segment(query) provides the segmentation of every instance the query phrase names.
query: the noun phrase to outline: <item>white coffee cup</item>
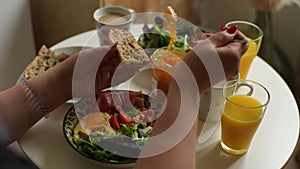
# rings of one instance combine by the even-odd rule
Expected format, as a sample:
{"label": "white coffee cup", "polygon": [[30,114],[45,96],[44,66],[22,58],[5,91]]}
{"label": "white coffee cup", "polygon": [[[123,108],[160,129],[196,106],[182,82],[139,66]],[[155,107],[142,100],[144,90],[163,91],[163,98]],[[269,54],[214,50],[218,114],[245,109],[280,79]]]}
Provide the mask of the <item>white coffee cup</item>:
{"label": "white coffee cup", "polygon": [[109,42],[107,38],[108,32],[109,29],[113,27],[129,30],[135,17],[135,10],[117,6],[108,6],[106,7],[101,7],[94,11],[93,15],[93,19],[94,19],[98,35],[100,45],[109,45]]}
{"label": "white coffee cup", "polygon": [[[217,123],[220,121],[221,117],[221,104],[223,104],[223,101],[222,88],[225,81],[222,81],[212,87],[202,94],[200,96],[199,116],[200,120],[201,120],[205,122]],[[238,74],[231,79],[228,80],[239,79],[239,74]]]}

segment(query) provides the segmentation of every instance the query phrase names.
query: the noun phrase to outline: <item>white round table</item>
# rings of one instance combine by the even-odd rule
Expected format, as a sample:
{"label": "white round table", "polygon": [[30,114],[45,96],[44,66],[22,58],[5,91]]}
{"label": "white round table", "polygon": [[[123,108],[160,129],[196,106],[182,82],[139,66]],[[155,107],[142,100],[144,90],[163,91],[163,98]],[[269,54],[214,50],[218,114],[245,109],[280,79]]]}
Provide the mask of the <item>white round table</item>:
{"label": "white round table", "polygon": [[[297,143],[299,131],[299,114],[297,104],[293,95],[286,84],[276,71],[260,58],[256,56],[249,73],[249,79],[257,81],[264,85],[270,91],[271,97],[270,104],[263,120],[251,145],[248,153],[242,156],[232,156],[227,154],[222,151],[219,145],[220,135],[220,127],[203,143],[198,143],[196,152],[197,154],[197,168],[218,169],[222,168],[249,169],[273,169],[283,167],[290,157]],[[40,168],[45,169],[56,169],[60,168],[67,169],[105,169],[102,166],[85,158],[71,148],[66,141],[63,134],[62,123],[65,114],[72,105],[66,103],[58,108],[50,114],[50,118],[41,120],[30,129],[23,137],[18,140],[20,146],[28,157]],[[98,41],[96,31],[92,30],[67,39],[53,46],[52,49],[58,49],[63,47],[82,46],[94,47],[98,46]],[[141,89],[146,90],[147,86],[151,81],[149,78],[149,72],[144,72],[133,79],[129,82],[119,86],[119,88],[123,88],[137,90]],[[132,30],[136,35],[142,32],[141,25],[133,25]],[[200,127],[203,126],[203,122],[199,121]]]}

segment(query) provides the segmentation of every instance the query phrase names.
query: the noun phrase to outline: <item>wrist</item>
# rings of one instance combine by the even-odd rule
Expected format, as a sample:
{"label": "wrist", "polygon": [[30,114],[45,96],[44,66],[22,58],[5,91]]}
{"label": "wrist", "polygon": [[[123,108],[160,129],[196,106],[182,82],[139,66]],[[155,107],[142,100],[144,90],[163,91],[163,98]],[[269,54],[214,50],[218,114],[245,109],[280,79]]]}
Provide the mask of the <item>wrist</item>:
{"label": "wrist", "polygon": [[77,57],[77,55],[75,55],[68,59],[63,62],[52,70],[52,78],[51,82],[53,82],[53,85],[57,92],[60,92],[61,97],[65,102],[71,99],[72,99],[72,87],[73,73],[74,67]]}
{"label": "wrist", "polygon": [[28,81],[32,87],[40,97],[42,102],[43,102],[48,111],[50,112],[59,106],[72,98],[72,79],[73,69],[76,59],[76,58],[71,57],[58,65],[52,68],[36,77],[29,80]]}
{"label": "wrist", "polygon": [[49,113],[48,109],[47,109],[38,93],[33,88],[26,79],[21,79],[21,80],[20,84],[22,85],[24,94],[26,99],[24,100],[30,100],[32,103],[28,105],[33,105],[33,107],[37,107],[37,110],[38,108],[40,112],[41,111],[44,117],[47,118],[49,117]]}

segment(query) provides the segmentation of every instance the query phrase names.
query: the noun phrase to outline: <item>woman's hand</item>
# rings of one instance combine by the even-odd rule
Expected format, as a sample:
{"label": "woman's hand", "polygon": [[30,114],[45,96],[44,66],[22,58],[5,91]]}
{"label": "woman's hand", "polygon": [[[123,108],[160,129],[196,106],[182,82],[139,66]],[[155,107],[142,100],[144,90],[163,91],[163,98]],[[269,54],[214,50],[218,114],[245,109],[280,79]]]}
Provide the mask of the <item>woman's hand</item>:
{"label": "woman's hand", "polygon": [[245,53],[248,48],[248,43],[244,43],[242,42],[247,41],[246,36],[241,33],[242,32],[236,31],[233,33],[228,33],[228,31],[223,31],[217,33],[213,35],[208,38],[215,46],[217,52],[222,62],[222,65],[224,69],[225,75],[226,73],[226,78],[230,78],[235,75],[239,72],[239,67],[241,56]]}
{"label": "woman's hand", "polygon": [[[241,32],[237,31],[229,33],[226,31],[221,31],[214,34],[210,34],[208,38],[198,41],[197,42],[191,51],[188,52],[184,59],[184,65],[185,63],[192,73],[194,75],[190,77],[195,79],[198,85],[200,92],[206,89],[212,85],[229,78],[237,74],[239,70],[240,58],[244,54],[248,47],[248,43],[241,43],[239,42],[247,39]],[[180,79],[188,74],[180,72],[188,72],[185,70],[183,70],[183,66],[176,70],[176,76]],[[181,80],[185,83],[192,81],[193,79],[189,80]]]}
{"label": "woman's hand", "polygon": [[128,68],[122,66],[122,60],[116,47],[117,43],[109,47],[108,46],[95,48],[84,50],[74,56],[78,57],[77,58],[73,73],[72,88],[73,97],[83,96],[89,95],[100,92],[103,89],[118,85],[124,82],[133,76],[137,71],[136,69],[132,69]]}
{"label": "woman's hand", "polygon": [[138,72],[138,70],[133,68],[124,67],[122,64],[122,60],[116,47],[118,43],[116,43],[109,48],[108,49],[104,48],[101,50],[108,50],[105,55],[101,61],[100,66],[99,66],[96,78],[96,92],[98,92],[106,88],[118,85],[126,81]]}

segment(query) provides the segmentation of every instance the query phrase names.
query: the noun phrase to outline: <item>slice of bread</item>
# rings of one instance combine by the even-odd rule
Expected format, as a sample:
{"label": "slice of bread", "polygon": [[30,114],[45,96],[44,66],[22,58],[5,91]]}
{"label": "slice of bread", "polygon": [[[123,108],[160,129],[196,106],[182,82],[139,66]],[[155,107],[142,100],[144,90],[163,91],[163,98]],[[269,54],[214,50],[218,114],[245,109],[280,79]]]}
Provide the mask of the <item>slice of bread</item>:
{"label": "slice of bread", "polygon": [[63,53],[59,55],[55,55],[54,51],[48,49],[44,44],[39,51],[37,56],[34,59],[26,68],[24,71],[23,75],[26,80],[27,78],[27,80],[40,74],[46,71],[51,68],[60,63],[69,57],[69,55]]}
{"label": "slice of bread", "polygon": [[108,37],[112,44],[113,43],[118,42],[117,48],[119,52],[125,67],[131,67],[133,68],[142,67],[148,63],[150,62],[150,60],[144,49],[140,46],[132,34],[128,31],[123,29],[117,28],[112,28],[109,30]]}

